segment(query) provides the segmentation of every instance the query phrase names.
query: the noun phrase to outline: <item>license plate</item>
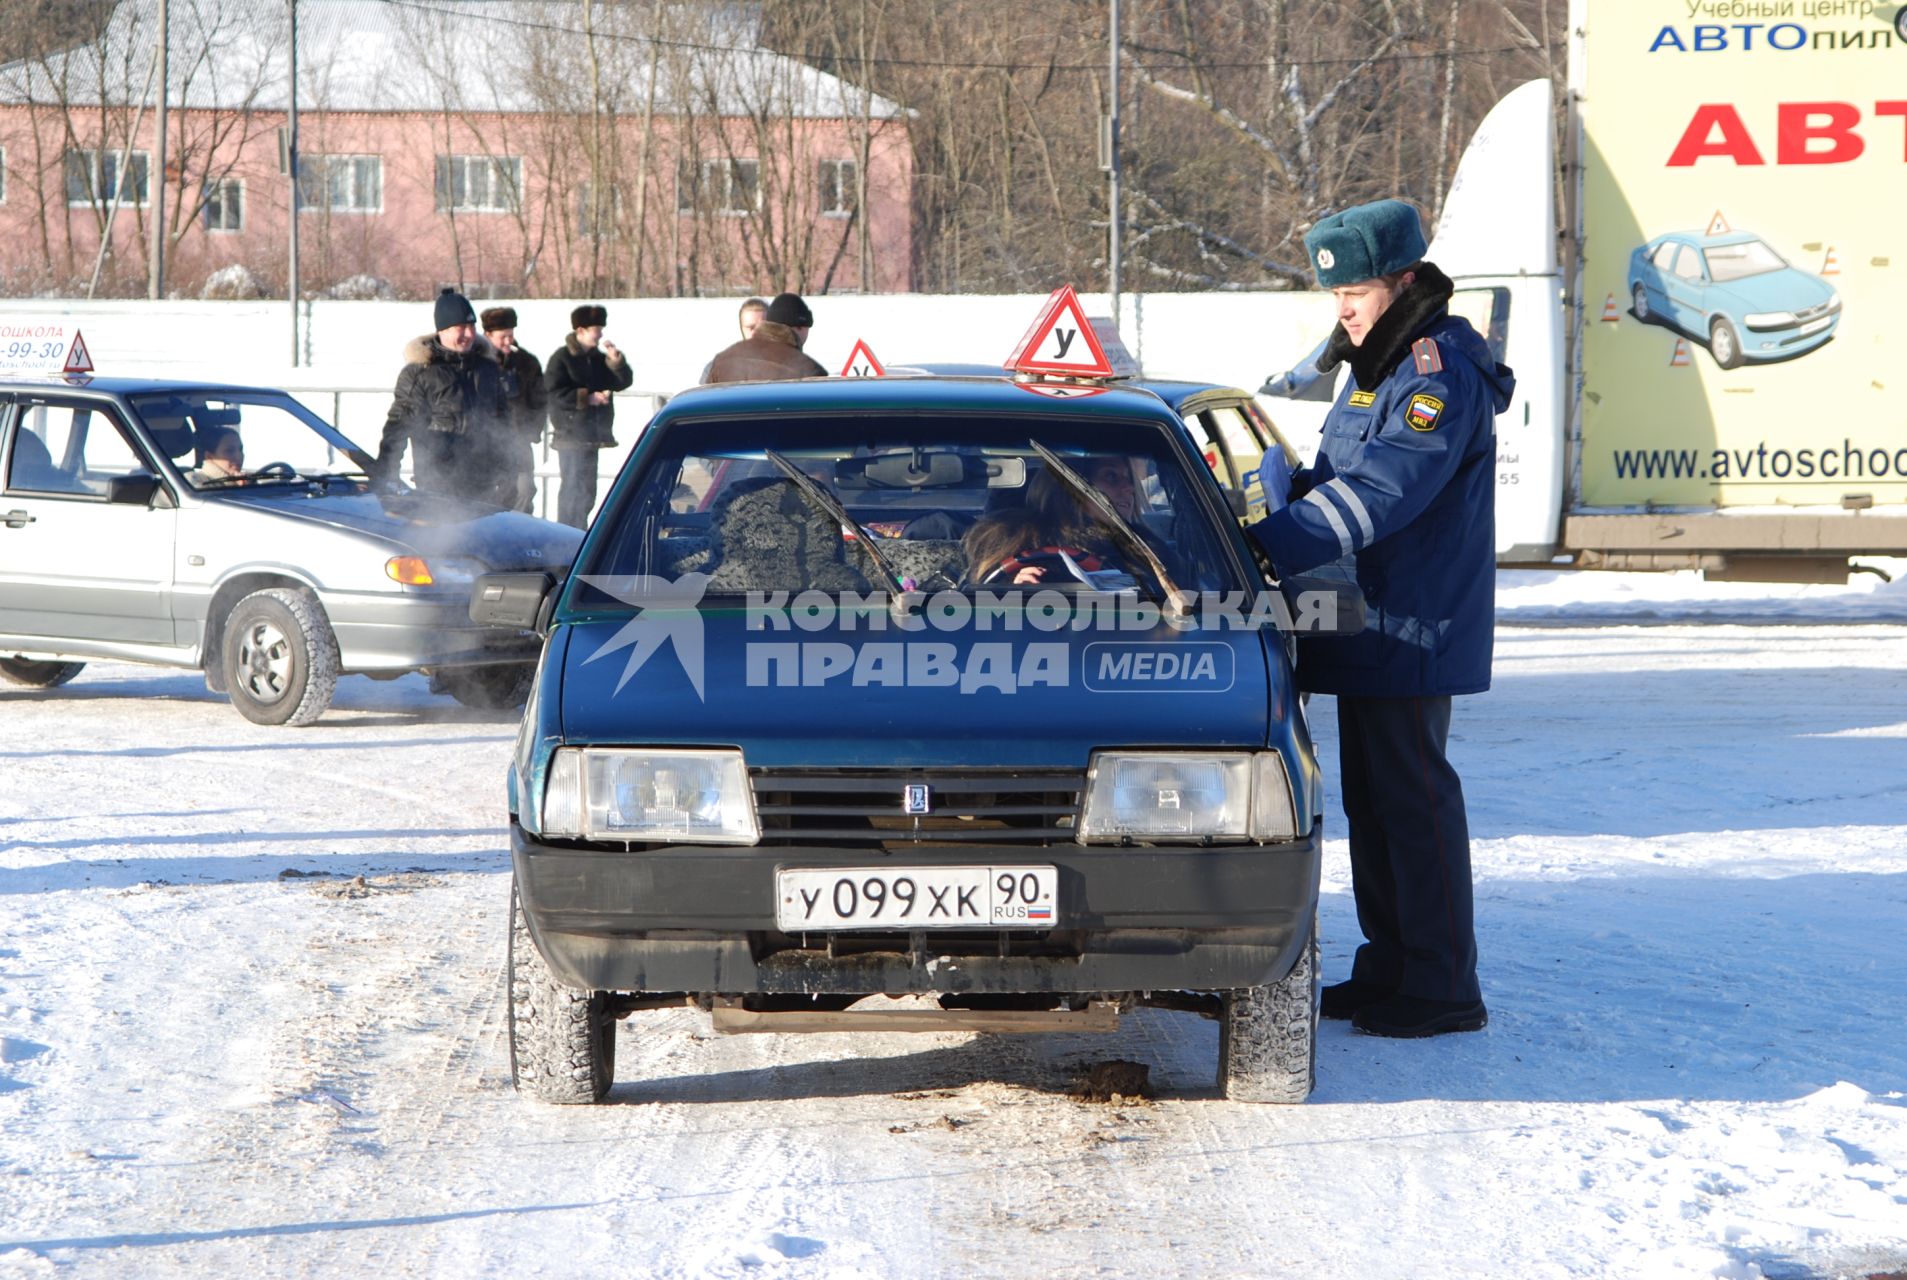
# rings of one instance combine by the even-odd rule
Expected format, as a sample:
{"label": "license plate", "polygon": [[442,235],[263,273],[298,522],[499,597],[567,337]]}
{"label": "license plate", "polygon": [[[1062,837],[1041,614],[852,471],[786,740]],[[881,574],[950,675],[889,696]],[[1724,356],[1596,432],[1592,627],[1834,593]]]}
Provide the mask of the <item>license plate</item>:
{"label": "license plate", "polygon": [[1832,322],[1833,316],[1819,318],[1802,326],[1799,331],[1800,336],[1809,336],[1820,331],[1828,326]]}
{"label": "license plate", "polygon": [[777,924],[783,932],[859,929],[1008,928],[1054,928],[1057,924],[1056,896],[1057,876],[1054,866],[967,867],[911,867],[788,869],[777,871]]}

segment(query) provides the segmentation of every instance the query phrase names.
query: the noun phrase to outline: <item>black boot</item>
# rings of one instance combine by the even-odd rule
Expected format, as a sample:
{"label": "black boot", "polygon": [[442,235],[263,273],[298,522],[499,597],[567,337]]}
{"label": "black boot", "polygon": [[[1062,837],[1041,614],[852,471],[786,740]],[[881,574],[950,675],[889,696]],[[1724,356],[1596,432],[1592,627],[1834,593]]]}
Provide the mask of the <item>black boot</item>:
{"label": "black boot", "polygon": [[1487,1025],[1488,1014],[1482,1001],[1438,1001],[1398,994],[1359,1009],[1352,1018],[1354,1029],[1368,1034],[1397,1038],[1419,1038],[1454,1032],[1477,1031]]}
{"label": "black boot", "polygon": [[1369,981],[1353,979],[1324,987],[1321,993],[1319,1014],[1323,1019],[1350,1020],[1364,1007],[1375,1004],[1394,995],[1395,987]]}

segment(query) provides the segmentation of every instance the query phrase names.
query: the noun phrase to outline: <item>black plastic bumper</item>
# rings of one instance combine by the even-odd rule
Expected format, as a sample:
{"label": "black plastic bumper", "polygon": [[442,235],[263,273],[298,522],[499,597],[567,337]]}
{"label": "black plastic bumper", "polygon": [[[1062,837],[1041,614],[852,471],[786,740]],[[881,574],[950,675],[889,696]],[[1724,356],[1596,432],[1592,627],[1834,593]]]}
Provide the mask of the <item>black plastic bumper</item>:
{"label": "black plastic bumper", "polygon": [[[1176,848],[973,846],[924,848],[886,856],[863,848],[813,848],[682,846],[632,852],[585,849],[541,841],[511,823],[515,879],[531,933],[556,977],[571,986],[595,990],[741,995],[753,993],[1096,992],[1215,990],[1260,985],[1284,976],[1309,938],[1318,898],[1322,823],[1304,840],[1283,845]],[[831,955],[826,935],[783,935],[775,922],[775,870],[780,867],[878,867],[934,865],[1054,865],[1058,870],[1058,926],[1052,930],[845,936]]]}

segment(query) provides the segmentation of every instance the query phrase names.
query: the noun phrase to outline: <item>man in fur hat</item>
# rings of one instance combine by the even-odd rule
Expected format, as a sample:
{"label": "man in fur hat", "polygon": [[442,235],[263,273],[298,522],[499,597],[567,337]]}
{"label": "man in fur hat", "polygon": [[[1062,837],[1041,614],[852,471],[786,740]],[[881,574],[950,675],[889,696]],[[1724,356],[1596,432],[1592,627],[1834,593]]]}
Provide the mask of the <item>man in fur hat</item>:
{"label": "man in fur hat", "polygon": [[382,485],[396,480],[407,445],[412,449],[416,490],[513,507],[516,494],[515,476],[504,467],[510,431],[503,373],[495,348],[477,334],[477,318],[467,298],[446,286],[434,303],[434,331],[407,342],[372,475]]}
{"label": "man in fur hat", "polygon": [[1359,635],[1299,638],[1299,688],[1337,696],[1342,796],[1358,920],[1367,940],[1356,953],[1349,979],[1323,989],[1319,1012],[1368,1034],[1408,1038],[1478,1030],[1488,1022],[1478,978],[1470,849],[1462,784],[1446,753],[1453,695],[1480,693],[1490,684],[1493,627],[1495,450],[1494,419],[1510,405],[1515,380],[1467,321],[1449,312],[1452,281],[1429,261],[1418,212],[1404,201],[1383,199],[1322,218],[1303,238],[1319,283],[1334,294],[1338,323],[1315,366],[1324,375],[1347,363],[1352,373],[1329,414],[1315,463],[1291,477],[1291,502],[1250,527],[1282,578],[1349,557],[1370,610],[1370,623]]}
{"label": "man in fur hat", "polygon": [[782,293],[769,303],[764,319],[753,334],[721,351],[710,363],[703,379],[707,383],[764,381],[827,376],[827,370],[802,352],[814,318],[805,301],[795,293]]}
{"label": "man in fur hat", "polygon": [[563,348],[551,355],[544,378],[552,427],[551,444],[558,453],[561,480],[557,519],[576,528],[585,528],[596,502],[599,450],[613,445],[613,392],[630,388],[634,374],[620,350],[602,337],[608,313],[602,305],[584,304],[571,311],[572,330]]}
{"label": "man in fur hat", "polygon": [[532,511],[535,494],[535,447],[541,442],[547,419],[547,398],[541,361],[516,343],[517,312],[509,306],[486,309],[481,316],[483,335],[496,350],[504,373],[512,430],[508,442],[508,461],[516,484],[515,510],[527,513]]}

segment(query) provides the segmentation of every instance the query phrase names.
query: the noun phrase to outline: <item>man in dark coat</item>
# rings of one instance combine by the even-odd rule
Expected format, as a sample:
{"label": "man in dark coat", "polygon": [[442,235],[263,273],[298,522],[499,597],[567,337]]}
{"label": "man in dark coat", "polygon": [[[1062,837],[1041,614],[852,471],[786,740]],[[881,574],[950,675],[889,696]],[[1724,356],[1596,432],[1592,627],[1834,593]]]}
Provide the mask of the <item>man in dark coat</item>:
{"label": "man in dark coat", "polygon": [[765,317],[753,334],[719,352],[707,367],[705,383],[766,381],[828,376],[825,369],[802,351],[813,323],[812,313],[800,295],[783,292],[769,303]]}
{"label": "man in dark coat", "polygon": [[418,491],[511,506],[515,503],[515,476],[506,469],[510,431],[503,375],[495,349],[476,333],[477,318],[466,297],[446,287],[435,300],[434,332],[408,342],[372,473],[382,484],[396,480],[407,444],[413,449],[415,485]]}
{"label": "man in dark coat", "polygon": [[535,448],[541,443],[547,419],[547,396],[542,365],[534,355],[516,344],[517,313],[510,306],[486,309],[481,316],[483,335],[497,351],[504,376],[511,430],[507,443],[509,464],[516,487],[515,509],[524,513],[532,512],[535,494]]}
{"label": "man in dark coat", "polygon": [[1328,216],[1304,236],[1319,282],[1335,293],[1340,321],[1318,363],[1326,374],[1348,360],[1352,375],[1327,418],[1316,462],[1293,477],[1293,501],[1250,529],[1283,577],[1352,555],[1369,610],[1369,625],[1360,635],[1300,640],[1298,677],[1301,688],[1338,697],[1341,778],[1358,919],[1367,940],[1357,951],[1350,980],[1324,989],[1320,1012],[1371,1034],[1411,1037],[1480,1029],[1488,1021],[1478,982],[1467,820],[1460,780],[1445,756],[1453,696],[1488,689],[1493,641],[1495,416],[1508,408],[1514,380],[1471,326],[1447,311],[1453,284],[1430,262],[1416,209],[1388,199]]}
{"label": "man in dark coat", "polygon": [[558,452],[561,481],[557,519],[576,528],[585,528],[596,501],[599,450],[613,445],[613,392],[630,388],[634,375],[618,347],[602,338],[607,312],[601,305],[585,304],[572,310],[572,333],[566,338],[564,348],[552,354],[545,375],[553,448]]}

